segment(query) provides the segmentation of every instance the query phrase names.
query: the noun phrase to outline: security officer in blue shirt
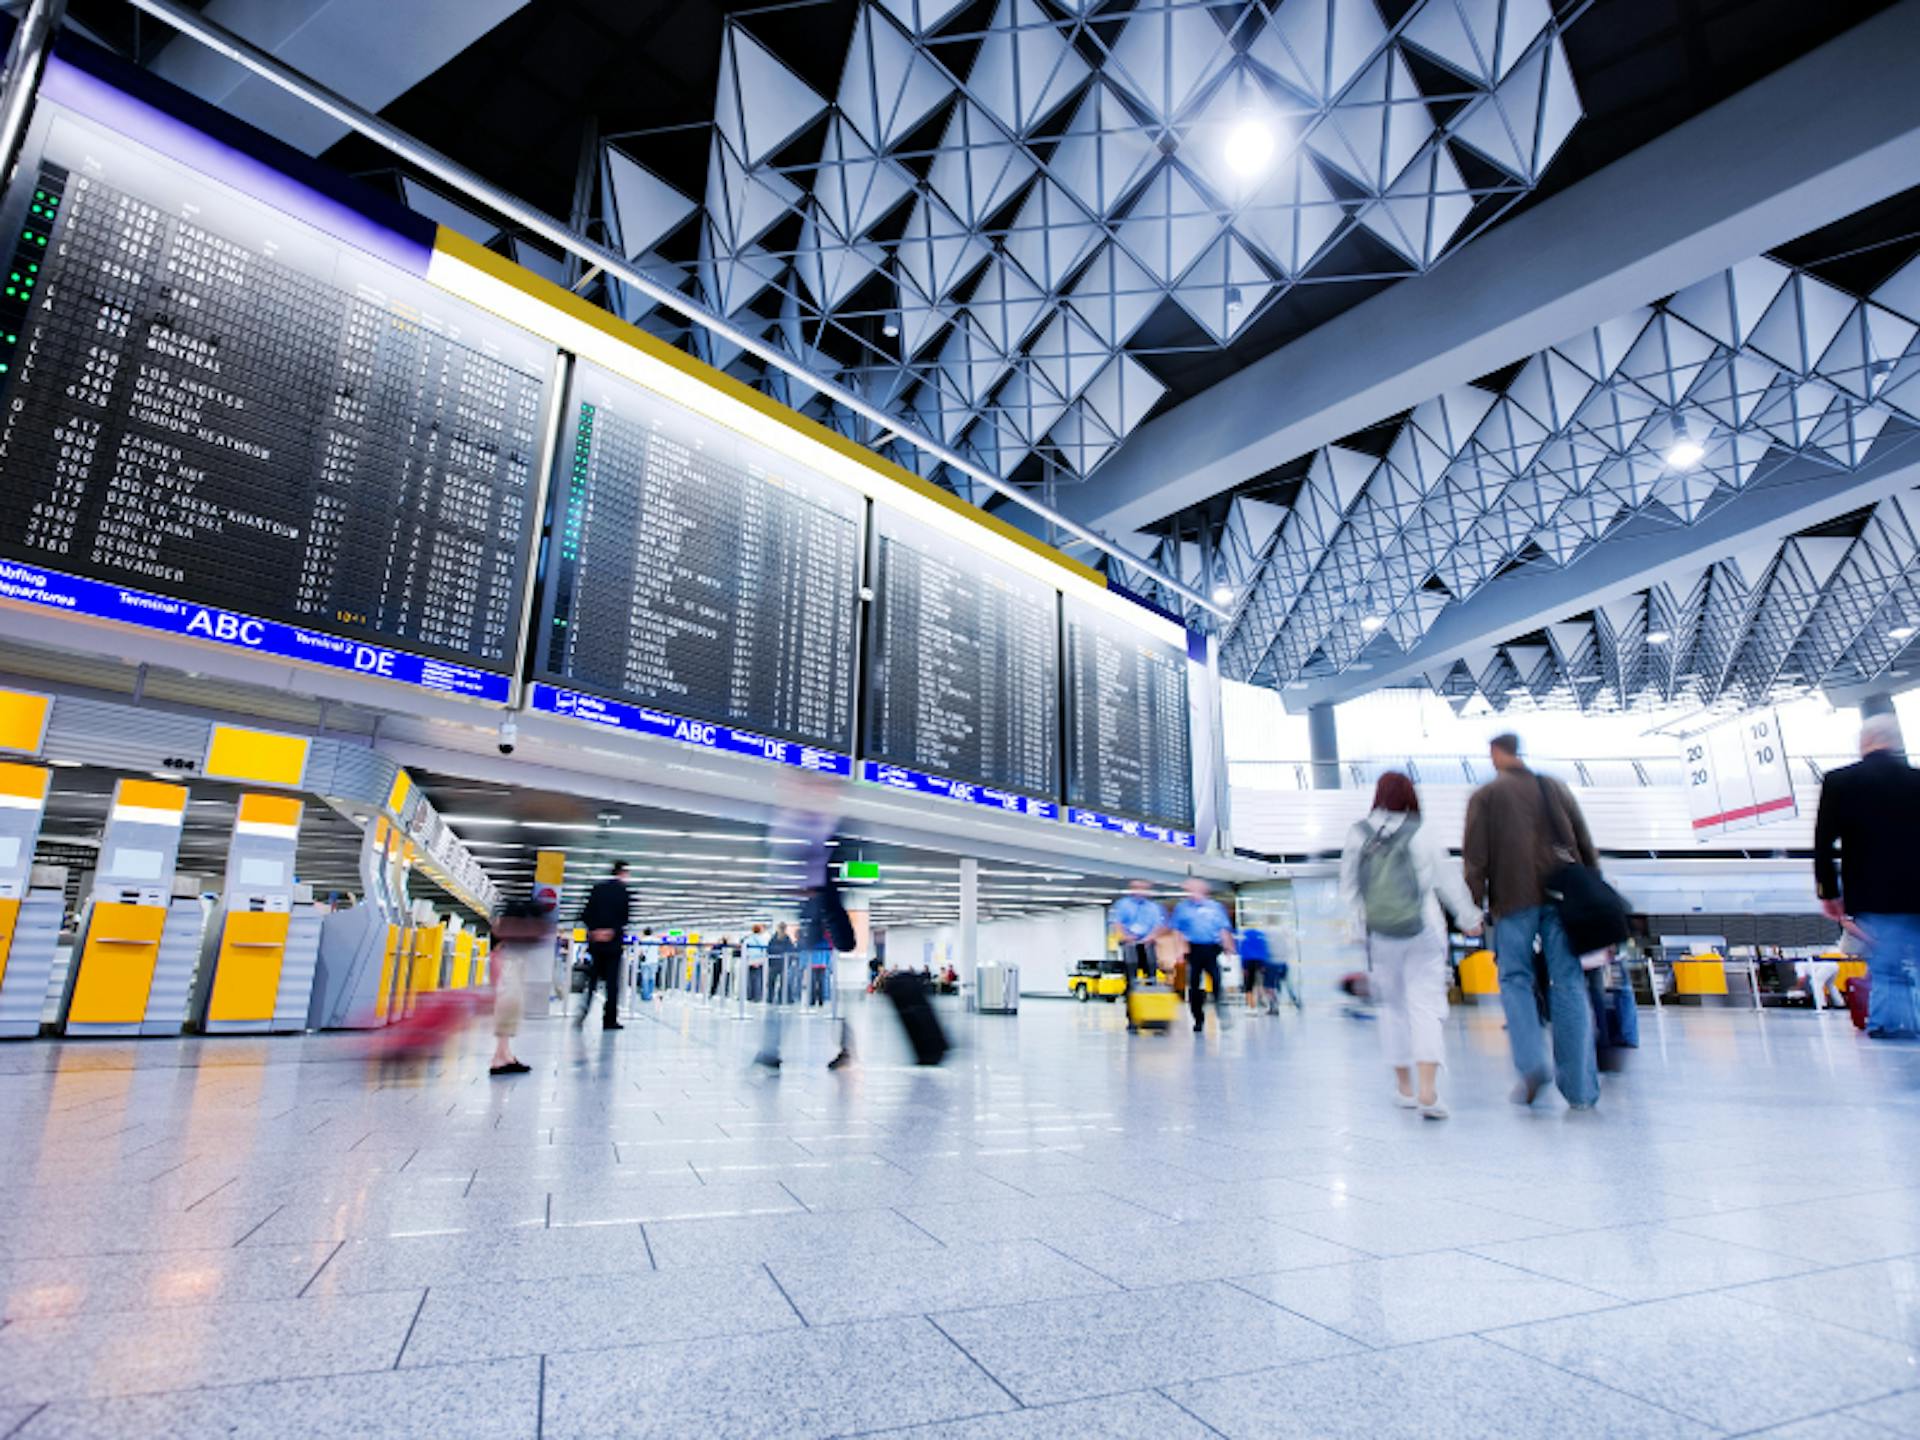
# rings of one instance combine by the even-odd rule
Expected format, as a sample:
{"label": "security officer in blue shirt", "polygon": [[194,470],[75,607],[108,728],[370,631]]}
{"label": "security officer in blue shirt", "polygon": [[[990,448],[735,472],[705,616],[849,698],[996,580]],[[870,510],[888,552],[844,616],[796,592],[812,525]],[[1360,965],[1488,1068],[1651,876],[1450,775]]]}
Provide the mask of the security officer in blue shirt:
{"label": "security officer in blue shirt", "polygon": [[[1151,898],[1149,881],[1136,879],[1129,882],[1129,890],[1113,905],[1111,921],[1120,948],[1126,986],[1122,1004],[1127,1004],[1135,978],[1151,981],[1157,972],[1151,945],[1153,938],[1166,928],[1166,916],[1161,906]],[[1128,1005],[1128,1031],[1137,1031]]]}
{"label": "security officer in blue shirt", "polygon": [[1231,950],[1233,935],[1230,918],[1222,904],[1211,898],[1206,880],[1193,876],[1185,882],[1186,897],[1174,908],[1170,927],[1187,941],[1188,997],[1196,1034],[1203,1030],[1205,993],[1202,977],[1211,976],[1217,1019],[1224,1030],[1229,1012],[1222,1005],[1224,990],[1220,961],[1223,950]]}

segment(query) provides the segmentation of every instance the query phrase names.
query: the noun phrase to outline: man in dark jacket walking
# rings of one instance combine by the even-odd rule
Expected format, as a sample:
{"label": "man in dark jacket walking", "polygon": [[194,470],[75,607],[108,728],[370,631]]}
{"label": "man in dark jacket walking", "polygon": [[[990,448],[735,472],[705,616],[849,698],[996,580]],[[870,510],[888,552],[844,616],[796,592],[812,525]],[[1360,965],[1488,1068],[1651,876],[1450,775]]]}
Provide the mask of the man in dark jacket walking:
{"label": "man in dark jacket walking", "polygon": [[1868,716],[1860,735],[1861,761],[1827,772],[1822,786],[1815,829],[1814,862],[1817,890],[1825,914],[1838,921],[1850,919],[1869,946],[1868,1036],[1878,1039],[1910,1039],[1920,1036],[1920,1015],[1916,1008],[1916,968],[1920,968],[1920,865],[1914,858],[1913,827],[1920,810],[1920,775],[1901,754],[1899,725],[1892,715]]}
{"label": "man in dark jacket walking", "polygon": [[1573,953],[1557,910],[1545,894],[1545,880],[1558,867],[1573,860],[1592,867],[1599,863],[1584,818],[1570,791],[1561,781],[1535,774],[1520,760],[1518,736],[1503,734],[1490,741],[1495,778],[1475,792],[1468,805],[1463,850],[1464,873],[1472,898],[1490,917],[1501,995],[1513,1058],[1520,1078],[1511,1098],[1529,1106],[1550,1076],[1533,960],[1536,938],[1546,961],[1553,1040],[1553,1078],[1572,1109],[1592,1109],[1599,1092],[1592,1003],[1579,958]]}
{"label": "man in dark jacket walking", "polygon": [[576,1025],[583,1025],[592,1005],[595,987],[605,986],[603,1028],[610,1031],[624,1028],[618,1020],[618,1004],[625,933],[632,913],[632,896],[625,879],[629,867],[625,861],[614,862],[609,876],[594,884],[580,918],[587,935],[587,946],[592,968]]}

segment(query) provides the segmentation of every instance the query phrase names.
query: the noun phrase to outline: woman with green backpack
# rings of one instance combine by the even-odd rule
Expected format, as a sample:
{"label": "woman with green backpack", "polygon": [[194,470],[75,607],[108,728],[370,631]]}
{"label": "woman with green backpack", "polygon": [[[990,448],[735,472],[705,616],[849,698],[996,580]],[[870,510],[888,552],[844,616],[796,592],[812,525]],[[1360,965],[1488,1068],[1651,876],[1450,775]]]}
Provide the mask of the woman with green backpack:
{"label": "woman with green backpack", "polygon": [[1437,1091],[1437,1075],[1444,1058],[1443,1026],[1447,1009],[1447,933],[1442,901],[1463,934],[1478,935],[1483,918],[1467,892],[1458,862],[1453,860],[1438,835],[1422,826],[1418,797],[1410,777],[1388,770],[1378,780],[1369,816],[1351,829],[1341,859],[1341,892],[1365,925],[1373,996],[1380,1006],[1379,1028],[1384,1054],[1396,1076],[1398,1104],[1437,1121],[1449,1114]]}

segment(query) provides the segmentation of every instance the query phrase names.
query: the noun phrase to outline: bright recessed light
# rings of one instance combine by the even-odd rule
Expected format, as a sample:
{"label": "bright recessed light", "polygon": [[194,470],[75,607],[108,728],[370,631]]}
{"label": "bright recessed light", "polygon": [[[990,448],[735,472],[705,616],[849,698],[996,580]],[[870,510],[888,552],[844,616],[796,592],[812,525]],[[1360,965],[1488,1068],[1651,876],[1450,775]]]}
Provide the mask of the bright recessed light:
{"label": "bright recessed light", "polygon": [[1211,598],[1215,604],[1224,606],[1231,603],[1234,597],[1234,592],[1230,586],[1223,584],[1214,587]]}
{"label": "bright recessed light", "polygon": [[1696,441],[1683,438],[1674,444],[1667,453],[1665,458],[1668,466],[1675,469],[1686,469],[1695,466],[1703,459],[1706,452],[1705,446]]}
{"label": "bright recessed light", "polygon": [[1227,133],[1223,157],[1229,169],[1239,176],[1251,178],[1262,174],[1270,165],[1277,143],[1272,129],[1265,121],[1253,116],[1242,116]]}
{"label": "bright recessed light", "polygon": [[1371,614],[1361,618],[1360,625],[1361,629],[1368,633],[1378,632],[1387,622],[1383,616]]}
{"label": "bright recessed light", "polygon": [[1649,644],[1659,645],[1668,643],[1672,637],[1668,631],[1656,629],[1648,632],[1646,639]]}
{"label": "bright recessed light", "polygon": [[1909,624],[1903,624],[1890,629],[1889,633],[1890,637],[1899,640],[1905,640],[1912,637],[1916,632],[1916,626]]}

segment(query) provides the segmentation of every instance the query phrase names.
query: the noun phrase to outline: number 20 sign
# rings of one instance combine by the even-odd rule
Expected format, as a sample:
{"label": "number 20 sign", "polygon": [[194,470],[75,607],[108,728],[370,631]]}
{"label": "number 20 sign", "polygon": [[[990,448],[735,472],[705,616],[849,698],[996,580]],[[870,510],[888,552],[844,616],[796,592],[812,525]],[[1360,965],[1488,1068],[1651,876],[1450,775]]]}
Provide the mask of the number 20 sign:
{"label": "number 20 sign", "polygon": [[1765,824],[1798,814],[1776,712],[1766,709],[1726,720],[1682,739],[1683,779],[1687,789],[1693,830],[1698,839]]}

